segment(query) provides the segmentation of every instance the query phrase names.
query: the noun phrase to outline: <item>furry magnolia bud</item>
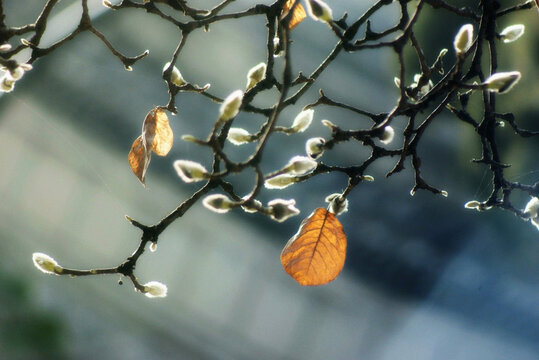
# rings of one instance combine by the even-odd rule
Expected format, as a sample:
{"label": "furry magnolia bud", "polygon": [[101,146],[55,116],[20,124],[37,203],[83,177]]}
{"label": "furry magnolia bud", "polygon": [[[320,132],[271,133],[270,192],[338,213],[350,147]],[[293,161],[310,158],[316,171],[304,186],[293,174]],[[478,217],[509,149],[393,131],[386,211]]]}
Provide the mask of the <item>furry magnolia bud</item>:
{"label": "furry magnolia bud", "polygon": [[392,142],[394,138],[395,131],[394,130],[391,126],[385,126],[383,132],[380,136],[379,138],[382,143],[384,144],[388,144]]}
{"label": "furry magnolia bud", "polygon": [[221,194],[213,194],[215,195],[210,195],[204,198],[203,202],[203,206],[208,209],[217,213],[225,213],[236,206],[238,204],[231,200],[226,196]]}
{"label": "furry magnolia bud", "polygon": [[464,57],[465,53],[469,50],[473,42],[473,24],[466,24],[461,27],[455,37],[454,42],[454,46],[456,53],[458,57]]}
{"label": "furry magnolia bud", "polygon": [[315,137],[317,138],[312,138],[307,140],[306,145],[306,152],[308,156],[314,159],[316,159],[323,155],[325,141],[324,139],[320,137]]}
{"label": "furry magnolia bud", "polygon": [[271,219],[279,222],[283,222],[290,217],[298,215],[301,212],[295,206],[295,200],[293,199],[287,200],[279,199],[275,199],[267,203],[268,205]]}
{"label": "furry magnolia bud", "polygon": [[0,46],[0,51],[7,51],[11,50],[12,46],[8,43],[6,43],[1,45]]}
{"label": "furry magnolia bud", "polygon": [[173,165],[178,175],[184,182],[188,183],[192,182],[201,181],[205,179],[208,179],[210,175],[206,168],[199,163],[188,160],[176,160]]}
{"label": "furry magnolia bud", "polygon": [[531,218],[535,218],[539,216],[539,198],[536,197],[532,197],[528,203],[527,202],[526,206],[523,212]]}
{"label": "furry magnolia bud", "polygon": [[539,198],[535,197],[532,197],[530,201],[527,204],[524,210],[524,213],[529,216],[529,218],[533,225],[539,230]]}
{"label": "furry magnolia bud", "polygon": [[[170,81],[175,85],[179,87],[186,83],[182,76],[179,70],[176,66],[173,66],[170,76]],[[163,69],[163,73],[170,66],[170,62],[168,62],[164,65]]]}
{"label": "furry magnolia bud", "polygon": [[320,0],[307,0],[307,10],[309,14],[314,20],[328,23],[332,21],[333,17],[332,16],[332,9],[324,1]]}
{"label": "furry magnolia bud", "polygon": [[152,281],[143,285],[144,287],[144,295],[150,298],[165,297],[166,297],[167,293],[167,286],[164,284],[156,281]]}
{"label": "furry magnolia bud", "polygon": [[37,252],[38,253],[33,253],[32,258],[34,264],[36,268],[43,272],[47,274],[55,274],[60,273],[62,269],[54,259],[46,254]]}
{"label": "furry magnolia bud", "polygon": [[517,71],[513,71],[511,72],[502,72],[493,74],[485,80],[484,84],[489,91],[501,94],[506,93],[515,85],[517,84],[521,77],[521,73]]}
{"label": "furry magnolia bud", "polygon": [[222,121],[227,121],[237,116],[243,100],[243,90],[236,90],[229,95],[223,102],[220,108],[220,115],[219,119]]}
{"label": "furry magnolia bud", "polygon": [[247,84],[246,89],[248,90],[253,87],[263,79],[264,79],[266,72],[266,64],[264,63],[259,63],[259,64],[250,69],[247,75]]}
{"label": "furry magnolia bud", "polygon": [[507,27],[500,33],[500,37],[504,43],[508,43],[516,41],[519,38],[523,35],[525,30],[525,26],[521,24],[516,24]]}
{"label": "furry magnolia bud", "polygon": [[296,133],[305,131],[310,125],[312,122],[314,114],[314,110],[312,109],[308,109],[300,112],[296,117],[293,122],[291,129],[292,129],[292,133]]}
{"label": "furry magnolia bud", "polygon": [[281,171],[292,175],[302,175],[309,172],[313,170],[317,167],[318,163],[314,160],[308,157],[302,156],[294,156]]}
{"label": "furry magnolia bud", "polygon": [[282,189],[287,187],[295,183],[296,182],[296,178],[295,177],[288,174],[282,174],[270,178],[266,180],[265,181],[264,186],[269,189]]}
{"label": "furry magnolia bud", "polygon": [[231,142],[232,144],[236,145],[240,145],[245,144],[251,141],[252,137],[252,136],[249,132],[242,128],[230,128],[227,136],[227,140]]}
{"label": "furry magnolia bud", "polygon": [[478,209],[480,207],[481,203],[479,201],[473,200],[465,203],[464,206],[467,209]]}
{"label": "furry magnolia bud", "polygon": [[0,78],[0,91],[8,93],[12,91],[14,89],[15,81],[7,74]]}
{"label": "furry magnolia bud", "polygon": [[342,197],[340,193],[335,193],[330,195],[325,198],[325,202],[329,202],[329,211],[335,215],[339,215],[343,213],[348,211],[348,201],[347,199]]}

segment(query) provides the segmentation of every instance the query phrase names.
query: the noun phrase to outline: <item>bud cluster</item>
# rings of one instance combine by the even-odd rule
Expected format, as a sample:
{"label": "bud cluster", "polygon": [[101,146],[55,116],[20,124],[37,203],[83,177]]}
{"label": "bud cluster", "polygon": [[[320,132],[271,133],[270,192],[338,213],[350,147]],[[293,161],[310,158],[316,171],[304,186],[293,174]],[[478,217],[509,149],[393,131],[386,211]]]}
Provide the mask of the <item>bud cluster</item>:
{"label": "bud cluster", "polygon": [[[32,69],[32,65],[26,63],[22,63],[12,68],[2,67],[0,69],[3,73],[0,78],[0,91],[7,93],[13,91],[16,82],[22,78],[26,72]],[[7,44],[0,45],[0,51],[5,51],[11,49],[11,45]]]}

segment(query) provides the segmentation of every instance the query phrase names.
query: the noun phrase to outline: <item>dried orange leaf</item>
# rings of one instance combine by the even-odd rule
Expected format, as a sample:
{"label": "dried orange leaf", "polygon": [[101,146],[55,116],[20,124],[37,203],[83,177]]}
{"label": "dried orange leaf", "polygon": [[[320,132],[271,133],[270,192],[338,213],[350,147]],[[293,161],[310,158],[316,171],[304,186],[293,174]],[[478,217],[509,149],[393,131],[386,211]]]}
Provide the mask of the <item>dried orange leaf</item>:
{"label": "dried orange leaf", "polygon": [[[306,18],[306,13],[304,7],[298,1],[298,3],[295,7],[288,26],[291,31],[293,29]],[[288,0],[285,4],[283,8],[281,17],[284,18],[288,13],[297,0]]]}
{"label": "dried orange leaf", "polygon": [[173,133],[170,127],[168,117],[162,108],[156,107],[147,114],[143,123],[142,130],[142,135],[137,138],[133,143],[130,151],[128,155],[128,160],[133,172],[144,186],[145,180],[145,174],[151,159],[151,150],[160,156],[166,156],[172,147],[173,141]]}
{"label": "dried orange leaf", "polygon": [[346,254],[346,236],[340,223],[335,215],[322,208],[318,208],[307,218],[303,221],[297,234],[290,239],[284,248],[281,254],[281,262],[285,271],[297,281],[301,285],[323,285],[335,279],[341,271],[344,265]]}
{"label": "dried orange leaf", "polygon": [[158,156],[166,156],[172,147],[173,141],[173,133],[169,123],[168,117],[163,109],[156,107],[148,113],[144,121],[142,134],[147,147],[150,147]]}
{"label": "dried orange leaf", "polygon": [[144,186],[145,180],[145,174],[149,163],[151,159],[151,151],[147,150],[144,144],[142,134],[133,143],[131,149],[128,155],[128,160],[132,170],[139,180]]}

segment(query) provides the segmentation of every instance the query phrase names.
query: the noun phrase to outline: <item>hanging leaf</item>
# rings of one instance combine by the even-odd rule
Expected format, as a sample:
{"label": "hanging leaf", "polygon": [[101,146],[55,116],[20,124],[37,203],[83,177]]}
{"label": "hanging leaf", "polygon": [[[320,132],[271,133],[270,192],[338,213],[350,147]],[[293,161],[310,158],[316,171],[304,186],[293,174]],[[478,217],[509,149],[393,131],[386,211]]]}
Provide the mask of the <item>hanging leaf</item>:
{"label": "hanging leaf", "polygon": [[171,127],[170,127],[168,118],[163,109],[157,107],[150,111],[145,118],[143,125],[143,136],[146,140],[146,144],[151,144],[151,150],[160,156],[166,156],[170,150],[173,144],[173,133]]}
{"label": "hanging leaf", "polygon": [[[295,7],[288,26],[291,31],[293,29],[306,18],[306,13],[304,7],[298,1],[298,3]],[[281,18],[284,18],[288,13],[297,0],[288,0],[285,4],[283,8]]]}
{"label": "hanging leaf", "polygon": [[341,271],[344,265],[346,254],[346,236],[340,223],[335,215],[322,208],[318,208],[307,218],[302,223],[298,232],[288,241],[281,254],[281,262],[285,271],[291,276],[301,285],[323,285],[335,279]]}
{"label": "hanging leaf", "polygon": [[148,166],[151,159],[151,152],[147,150],[143,142],[143,138],[141,134],[133,143],[131,149],[128,155],[128,160],[132,170],[139,180],[144,186],[145,183],[145,174]]}
{"label": "hanging leaf", "polygon": [[143,123],[142,130],[142,135],[137,138],[133,143],[130,151],[128,155],[128,160],[133,172],[144,186],[145,183],[145,174],[151,159],[151,150],[160,156],[166,156],[172,147],[173,141],[173,133],[170,127],[168,118],[163,109],[156,107],[148,113]]}

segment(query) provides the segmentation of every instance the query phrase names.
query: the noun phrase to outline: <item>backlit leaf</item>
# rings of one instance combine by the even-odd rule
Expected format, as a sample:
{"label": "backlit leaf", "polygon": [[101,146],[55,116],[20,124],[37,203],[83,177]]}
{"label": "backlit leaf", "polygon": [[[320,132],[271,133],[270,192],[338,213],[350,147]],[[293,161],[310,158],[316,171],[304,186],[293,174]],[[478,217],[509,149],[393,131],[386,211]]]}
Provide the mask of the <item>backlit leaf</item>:
{"label": "backlit leaf", "polygon": [[146,144],[151,144],[151,150],[160,156],[166,156],[172,147],[173,141],[173,133],[171,127],[170,127],[168,118],[163,109],[157,107],[150,111],[146,117],[143,126],[143,136],[146,140]]}
{"label": "backlit leaf", "polygon": [[[304,7],[298,1],[298,3],[295,7],[288,26],[291,31],[294,28],[306,18],[306,13]],[[297,0],[288,0],[285,4],[282,11],[282,18],[284,18]]]}
{"label": "backlit leaf", "polygon": [[346,236],[340,223],[335,215],[322,208],[318,208],[307,218],[302,223],[298,232],[288,241],[281,254],[281,262],[285,271],[291,276],[301,285],[323,285],[335,279],[341,271],[344,265],[346,254]]}
{"label": "backlit leaf", "polygon": [[144,145],[142,135],[133,142],[131,149],[128,155],[128,160],[130,165],[133,172],[144,186],[145,183],[145,174],[148,166],[151,159],[151,152],[147,150]]}
{"label": "backlit leaf", "polygon": [[172,147],[173,141],[173,133],[170,127],[168,117],[162,108],[156,107],[147,114],[143,123],[142,130],[142,135],[137,138],[133,143],[130,151],[128,155],[128,160],[133,172],[144,186],[145,180],[145,174],[151,159],[151,150],[160,156],[166,156]]}

